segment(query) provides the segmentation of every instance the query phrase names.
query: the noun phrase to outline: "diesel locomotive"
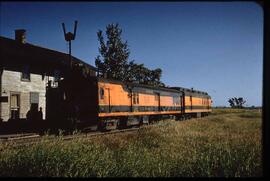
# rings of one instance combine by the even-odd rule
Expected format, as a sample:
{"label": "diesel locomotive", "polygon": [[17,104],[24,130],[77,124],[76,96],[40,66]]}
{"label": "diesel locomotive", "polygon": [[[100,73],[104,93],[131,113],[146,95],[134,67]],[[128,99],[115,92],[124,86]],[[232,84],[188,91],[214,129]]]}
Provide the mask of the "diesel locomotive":
{"label": "diesel locomotive", "polygon": [[208,115],[211,111],[211,105],[212,101],[210,96],[205,92],[178,87],[173,87],[169,88],[144,85],[136,83],[124,82],[97,77],[85,77],[78,73],[77,76],[70,76],[58,82],[58,88],[48,87],[46,96],[47,108],[46,112],[47,118],[55,127],[62,128],[64,127],[98,129],[103,130],[120,129],[132,126],[139,126],[143,124],[149,124],[160,119],[168,117],[178,120],[194,117],[199,117]]}

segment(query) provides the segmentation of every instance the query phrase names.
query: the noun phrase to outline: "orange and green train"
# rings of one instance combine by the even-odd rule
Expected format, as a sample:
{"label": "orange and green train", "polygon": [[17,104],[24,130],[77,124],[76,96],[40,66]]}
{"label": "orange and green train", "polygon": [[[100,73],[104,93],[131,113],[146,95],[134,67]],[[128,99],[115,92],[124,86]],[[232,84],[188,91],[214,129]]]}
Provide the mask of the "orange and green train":
{"label": "orange and green train", "polygon": [[[134,83],[126,83],[119,81],[95,77],[91,77],[86,80],[81,79],[73,80],[64,79],[59,85],[58,90],[47,90],[48,94],[47,98],[51,97],[51,105],[49,106],[52,111],[47,114],[50,119],[69,120],[84,127],[92,126],[101,129],[108,129],[123,128],[136,125],[137,126],[146,123],[148,124],[157,120],[168,117],[179,120],[191,117],[199,117],[208,115],[211,111],[211,98],[207,93],[199,91],[177,87],[168,88],[145,85]],[[58,97],[57,103],[53,102],[54,97]],[[55,96],[53,92],[58,92],[59,95]],[[58,100],[60,96],[62,100]]]}

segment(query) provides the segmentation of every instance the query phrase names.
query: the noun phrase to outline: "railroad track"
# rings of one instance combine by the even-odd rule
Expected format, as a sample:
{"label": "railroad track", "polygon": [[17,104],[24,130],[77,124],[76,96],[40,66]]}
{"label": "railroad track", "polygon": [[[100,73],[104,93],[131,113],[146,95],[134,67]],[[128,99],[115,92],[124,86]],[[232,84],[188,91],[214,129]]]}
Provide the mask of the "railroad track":
{"label": "railroad track", "polygon": [[[43,140],[44,136],[40,136],[39,134],[23,134],[19,135],[10,137],[2,138],[0,140],[0,144],[6,144],[13,147],[19,147],[33,145],[33,144],[41,142],[41,141],[48,142],[58,138],[61,138],[58,136],[49,136],[44,139]],[[139,128],[131,128],[127,129],[119,130],[115,130],[104,132],[89,132],[83,133],[76,135],[67,135],[61,136],[62,141],[67,141],[80,138],[87,139],[93,138],[93,137],[105,135],[116,134],[127,132],[134,132],[139,130]]]}
{"label": "railroad track", "polygon": [[158,126],[160,124],[154,123],[156,124],[144,125],[138,128],[131,128],[118,130],[114,130],[103,132],[95,132],[87,131],[79,134],[71,135],[55,136],[49,136],[45,137],[35,133],[20,134],[8,135],[0,135],[0,144],[6,144],[13,147],[18,147],[30,145],[37,143],[42,141],[47,142],[60,138],[65,141],[76,139],[80,138],[89,139],[93,137],[105,135],[116,134],[127,132],[132,132],[137,131],[141,128],[145,128],[147,127],[149,128],[154,126]]}
{"label": "railroad track", "polygon": [[0,135],[0,143],[3,142],[15,140],[24,139],[35,138],[40,136],[39,134],[33,133],[23,133],[19,134],[15,134],[5,135]]}

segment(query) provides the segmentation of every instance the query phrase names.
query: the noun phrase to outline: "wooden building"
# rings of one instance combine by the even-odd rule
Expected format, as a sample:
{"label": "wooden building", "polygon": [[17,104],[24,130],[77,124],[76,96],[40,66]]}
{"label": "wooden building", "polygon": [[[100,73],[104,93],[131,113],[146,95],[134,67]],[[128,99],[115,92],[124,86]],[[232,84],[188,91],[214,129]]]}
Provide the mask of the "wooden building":
{"label": "wooden building", "polygon": [[58,80],[64,77],[67,72],[70,72],[72,65],[76,64],[82,66],[85,73],[91,76],[96,76],[96,68],[75,57],[70,57],[68,54],[26,43],[26,31],[22,29],[18,30],[15,30],[15,40],[0,36],[0,120],[5,122],[9,120],[25,119],[30,109],[40,110],[41,107],[43,114],[43,119],[46,119],[46,86],[57,86]]}

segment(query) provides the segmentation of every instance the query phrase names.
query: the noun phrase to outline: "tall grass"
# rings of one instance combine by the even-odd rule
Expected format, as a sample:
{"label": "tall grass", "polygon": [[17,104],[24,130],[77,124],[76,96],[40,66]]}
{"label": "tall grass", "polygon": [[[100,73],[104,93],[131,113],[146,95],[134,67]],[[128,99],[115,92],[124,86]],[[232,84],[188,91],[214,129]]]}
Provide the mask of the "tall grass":
{"label": "tall grass", "polygon": [[17,148],[13,148],[9,145],[3,144],[0,145],[0,176],[31,176],[72,177],[163,177],[181,176],[188,177],[200,176],[229,177],[262,176],[261,135],[261,117],[259,113],[243,112],[214,115],[207,117],[180,122],[170,121],[161,122],[155,126],[148,127],[144,127],[137,132],[103,136],[94,138],[90,140],[80,139],[69,141],[63,141],[61,137],[55,139],[54,141],[46,142],[46,136],[40,143],[30,146]]}

